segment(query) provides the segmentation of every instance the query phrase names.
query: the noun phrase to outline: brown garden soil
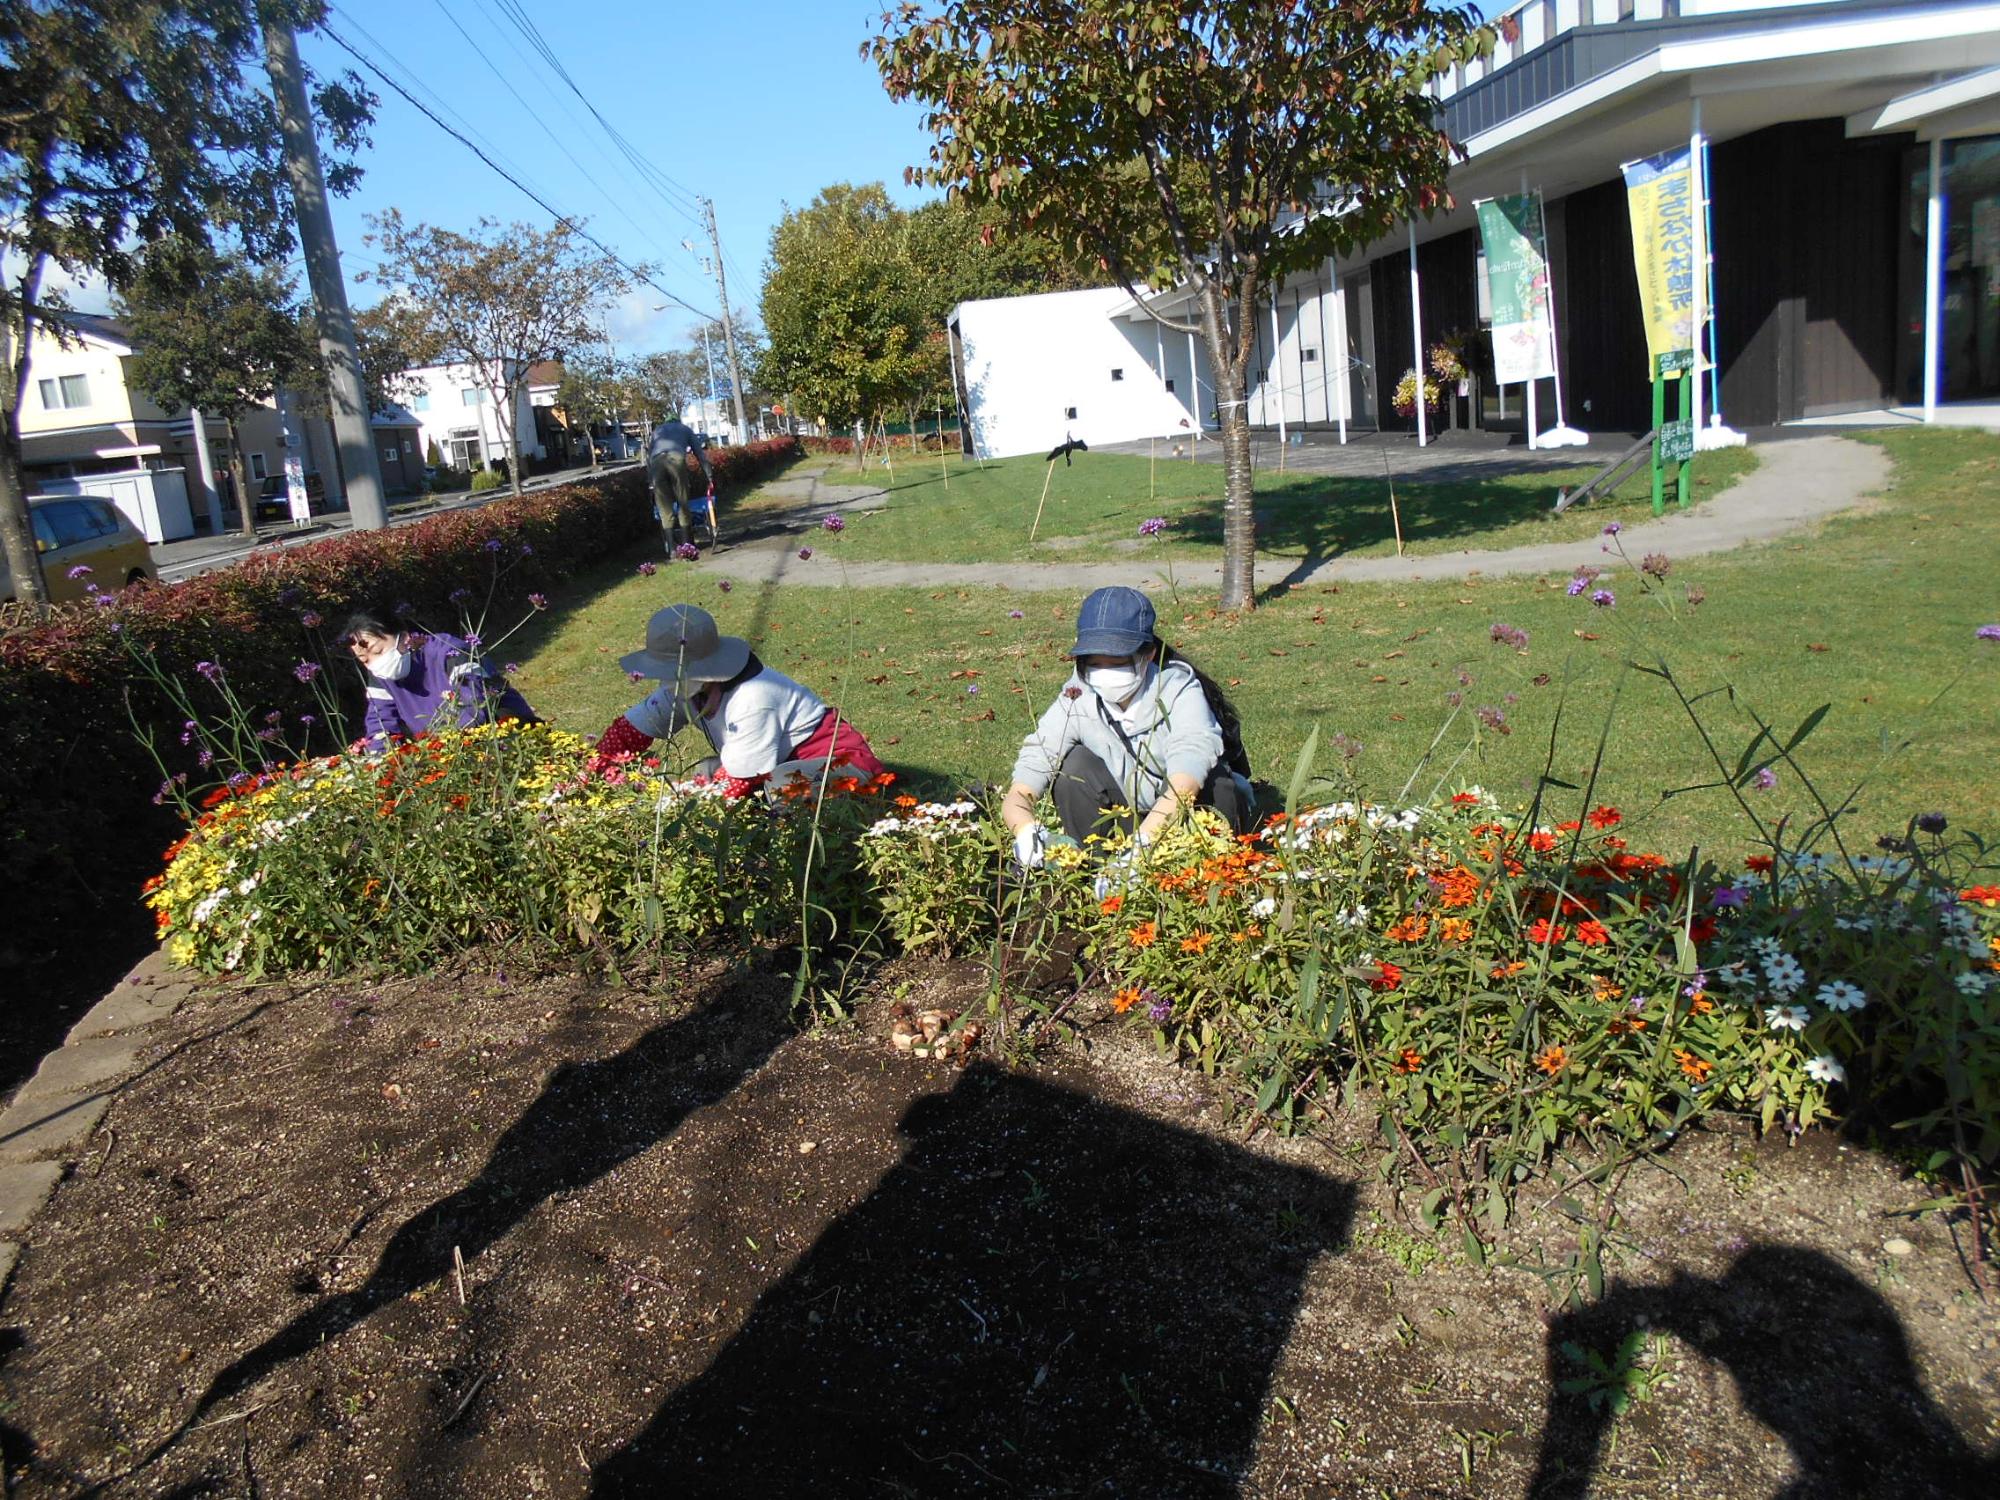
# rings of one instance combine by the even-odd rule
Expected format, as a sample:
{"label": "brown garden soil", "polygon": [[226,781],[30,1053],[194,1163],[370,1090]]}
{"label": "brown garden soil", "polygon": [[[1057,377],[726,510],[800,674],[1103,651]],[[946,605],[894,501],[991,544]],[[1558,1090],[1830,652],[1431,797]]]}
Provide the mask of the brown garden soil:
{"label": "brown garden soil", "polygon": [[[1696,1135],[1626,1185],[1624,1248],[1600,1301],[1557,1315],[1535,1275],[1477,1268],[1410,1233],[1371,1171],[1378,1148],[1361,1124],[1338,1123],[1310,1141],[1253,1134],[1201,1080],[1156,1058],[1138,1033],[1104,1017],[1020,1066],[996,1026],[965,1068],[893,1051],[890,1000],[957,1006],[980,993],[977,974],[936,965],[892,968],[852,1028],[803,1034],[786,1019],[784,976],[754,964],[677,976],[652,988],[512,973],[488,958],[414,981],[211,988],[180,1012],[34,1227],[1,1316],[4,1448],[12,1494],[117,1496],[1040,1495],[1201,1496],[1994,1495],[2000,1319],[1973,1295],[1948,1225],[1898,1215],[1921,1191],[1880,1156],[1820,1133],[1791,1148],[1725,1131]],[[1615,1422],[1552,1390],[1566,1339],[1607,1353],[1639,1326],[1664,1333],[1669,1382]],[[1505,1246],[1531,1260],[1566,1243],[1551,1213]]]}

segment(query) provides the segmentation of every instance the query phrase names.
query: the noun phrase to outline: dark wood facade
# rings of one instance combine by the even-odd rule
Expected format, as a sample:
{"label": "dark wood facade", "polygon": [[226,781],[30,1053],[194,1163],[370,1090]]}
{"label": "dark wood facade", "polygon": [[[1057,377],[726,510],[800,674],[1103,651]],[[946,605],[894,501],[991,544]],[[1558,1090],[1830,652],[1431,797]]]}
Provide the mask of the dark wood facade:
{"label": "dark wood facade", "polygon": [[[1898,369],[1898,325],[1907,296],[1908,137],[1848,141],[1840,119],[1782,125],[1718,145],[1712,151],[1716,337],[1722,367],[1723,417],[1739,429],[1890,404],[1906,396]],[[1546,204],[1561,369],[1568,420],[1587,431],[1642,431],[1650,422],[1650,388],[1625,189],[1616,178]],[[1420,247],[1425,342],[1475,323],[1476,231],[1467,231]],[[1412,360],[1406,250],[1374,261],[1375,357],[1385,398]],[[1389,414],[1384,425],[1405,430],[1414,425]]]}

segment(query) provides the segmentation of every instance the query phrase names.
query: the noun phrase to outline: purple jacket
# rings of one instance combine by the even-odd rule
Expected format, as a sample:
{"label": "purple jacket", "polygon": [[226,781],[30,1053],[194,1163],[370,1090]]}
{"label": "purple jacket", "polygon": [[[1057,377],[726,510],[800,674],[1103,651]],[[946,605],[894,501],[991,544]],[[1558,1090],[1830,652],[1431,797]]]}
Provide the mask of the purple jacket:
{"label": "purple jacket", "polygon": [[383,749],[391,736],[415,738],[444,723],[466,728],[479,723],[512,719],[539,722],[524,698],[474,655],[465,641],[454,635],[438,634],[421,637],[413,661],[402,678],[392,683],[366,674],[366,738],[371,748]]}

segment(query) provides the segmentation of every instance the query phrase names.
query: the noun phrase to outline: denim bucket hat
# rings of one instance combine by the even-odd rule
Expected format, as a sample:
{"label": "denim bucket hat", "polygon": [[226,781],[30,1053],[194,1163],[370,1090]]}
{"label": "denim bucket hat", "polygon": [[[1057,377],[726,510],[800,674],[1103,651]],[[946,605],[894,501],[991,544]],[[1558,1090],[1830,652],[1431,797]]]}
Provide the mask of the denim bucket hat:
{"label": "denim bucket hat", "polygon": [[1143,593],[1130,587],[1114,586],[1096,590],[1086,597],[1079,611],[1076,642],[1069,654],[1073,657],[1094,656],[1131,657],[1154,638],[1156,614],[1152,603]]}

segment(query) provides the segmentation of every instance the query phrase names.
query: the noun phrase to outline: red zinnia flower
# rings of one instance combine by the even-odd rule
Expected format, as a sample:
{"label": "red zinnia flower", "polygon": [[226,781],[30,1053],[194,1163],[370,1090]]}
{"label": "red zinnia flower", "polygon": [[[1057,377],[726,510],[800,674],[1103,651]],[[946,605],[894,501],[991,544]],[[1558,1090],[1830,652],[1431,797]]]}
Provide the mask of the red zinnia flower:
{"label": "red zinnia flower", "polygon": [[1378,975],[1369,981],[1370,987],[1380,992],[1396,991],[1400,986],[1403,978],[1403,970],[1393,963],[1384,961],[1377,964]]}
{"label": "red zinnia flower", "polygon": [[1568,930],[1564,925],[1551,923],[1545,918],[1538,918],[1530,927],[1526,935],[1531,943],[1538,945],[1563,943],[1567,938]]}

